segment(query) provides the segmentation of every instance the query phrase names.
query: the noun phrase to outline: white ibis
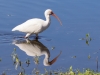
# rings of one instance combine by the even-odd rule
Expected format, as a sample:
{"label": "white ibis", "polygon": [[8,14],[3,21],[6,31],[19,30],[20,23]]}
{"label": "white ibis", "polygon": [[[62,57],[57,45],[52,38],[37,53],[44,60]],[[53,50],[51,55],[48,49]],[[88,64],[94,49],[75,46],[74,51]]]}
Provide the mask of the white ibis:
{"label": "white ibis", "polygon": [[12,29],[12,31],[18,31],[26,33],[25,39],[26,37],[27,39],[30,35],[35,34],[36,34],[36,38],[38,38],[38,34],[40,33],[49,27],[50,23],[50,15],[55,16],[53,17],[57,18],[61,25],[62,25],[62,24],[59,18],[55,15],[51,9],[47,9],[44,13],[46,20],[44,20],[37,18],[30,19],[23,23],[19,25]]}
{"label": "white ibis", "polygon": [[[55,61],[56,63],[57,58],[60,56],[61,52],[60,53],[60,54],[55,57],[52,61],[49,61],[50,55],[50,53],[48,49],[47,50],[47,46],[46,48],[42,43],[37,40],[30,40],[26,39],[26,40],[21,41],[23,40],[14,40],[16,41],[12,43],[15,44],[17,46],[29,56],[33,56],[31,57],[38,56],[45,55],[44,62],[43,60],[44,66],[49,66],[53,64]],[[28,41],[28,42],[27,43],[27,41]]]}

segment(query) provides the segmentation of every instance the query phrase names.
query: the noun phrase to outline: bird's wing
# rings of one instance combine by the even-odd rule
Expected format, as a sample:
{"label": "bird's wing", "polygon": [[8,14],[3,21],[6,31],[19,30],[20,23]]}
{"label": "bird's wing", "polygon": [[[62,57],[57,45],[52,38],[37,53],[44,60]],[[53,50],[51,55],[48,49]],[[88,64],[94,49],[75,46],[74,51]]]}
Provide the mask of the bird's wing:
{"label": "bird's wing", "polygon": [[42,28],[42,25],[38,23],[39,24],[35,24],[31,25],[33,24],[26,26],[28,27],[24,27],[25,31],[24,29],[24,32],[29,33],[37,33],[41,32]]}
{"label": "bird's wing", "polygon": [[[12,31],[17,31],[15,30],[28,33],[36,33],[40,32],[42,28],[42,20],[38,19],[31,19],[29,20],[28,20],[25,22],[19,25],[12,29]],[[40,20],[41,22],[39,22]]]}

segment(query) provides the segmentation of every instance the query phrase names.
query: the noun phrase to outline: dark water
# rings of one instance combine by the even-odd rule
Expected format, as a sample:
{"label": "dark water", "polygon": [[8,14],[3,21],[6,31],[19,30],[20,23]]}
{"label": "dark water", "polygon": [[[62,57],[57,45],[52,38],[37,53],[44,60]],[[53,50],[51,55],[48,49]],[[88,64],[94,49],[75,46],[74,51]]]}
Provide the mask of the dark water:
{"label": "dark water", "polygon": [[[40,34],[39,35],[40,37],[39,42],[41,42],[44,46],[48,48],[51,54],[50,59],[51,60],[60,53],[61,50],[62,52],[62,53],[56,62],[51,66],[47,67],[43,65],[43,62],[44,56],[41,56],[39,60],[39,64],[38,67],[41,72],[43,72],[45,68],[49,70],[51,70],[62,69],[63,71],[67,69],[71,66],[73,66],[73,69],[77,69],[78,68],[81,70],[83,70],[83,68],[90,68],[96,71],[97,70],[96,65],[96,61],[97,57],[99,62],[100,58],[100,32],[100,9],[99,11],[100,5],[100,1],[96,0],[82,0],[84,1],[76,0],[65,0],[61,1],[55,0],[44,0],[40,1],[34,0],[7,0],[1,0],[0,3],[0,48],[0,58],[2,59],[0,63],[0,74],[6,71],[7,75],[15,75],[19,73],[19,72],[23,70],[18,67],[16,71],[15,69],[15,65],[14,67],[13,62],[11,55],[14,50],[14,48],[16,48],[16,52],[18,56],[18,58],[23,62],[23,67],[24,67],[27,74],[28,74],[32,73],[33,69],[37,67],[36,66],[33,60],[33,57],[29,56],[23,51],[13,44],[12,43],[14,40],[18,40],[23,38],[18,38],[25,35],[24,33],[16,32],[12,32],[11,29],[17,25],[22,23],[27,20],[35,17],[45,19],[44,15],[44,11],[49,8],[53,10],[56,15],[61,19],[63,26],[60,26],[59,22],[53,17],[51,17],[51,25],[47,30]],[[81,40],[81,38],[85,38],[87,33],[89,33],[89,34],[92,39],[91,42],[89,39],[89,44],[86,44],[86,40]],[[25,64],[25,61],[28,59],[32,60],[31,61],[31,63],[29,67]],[[89,56],[91,57],[89,60]],[[100,71],[99,67],[98,70]],[[100,62],[98,63],[99,65],[100,63]],[[32,36],[31,39],[33,38]],[[53,47],[53,51],[52,49]]]}

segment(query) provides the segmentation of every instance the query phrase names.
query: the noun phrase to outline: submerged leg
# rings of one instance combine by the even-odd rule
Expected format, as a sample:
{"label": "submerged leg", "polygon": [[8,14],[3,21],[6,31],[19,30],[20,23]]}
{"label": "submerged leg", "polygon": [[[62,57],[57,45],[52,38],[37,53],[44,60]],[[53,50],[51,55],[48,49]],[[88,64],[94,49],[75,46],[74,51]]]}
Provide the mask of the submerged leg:
{"label": "submerged leg", "polygon": [[38,34],[36,34],[36,38],[34,39],[38,39]]}

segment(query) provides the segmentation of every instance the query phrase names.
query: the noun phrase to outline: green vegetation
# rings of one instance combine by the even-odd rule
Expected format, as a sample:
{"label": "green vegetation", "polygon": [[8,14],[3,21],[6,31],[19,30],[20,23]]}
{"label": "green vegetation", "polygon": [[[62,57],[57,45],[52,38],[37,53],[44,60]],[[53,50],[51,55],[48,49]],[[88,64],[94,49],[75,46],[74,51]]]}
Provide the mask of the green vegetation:
{"label": "green vegetation", "polygon": [[[42,74],[38,71],[35,71],[34,74],[31,75],[100,75],[100,72],[96,72],[92,70],[88,69],[87,69],[82,72],[78,71],[80,70],[78,69],[75,71],[74,72],[72,67],[73,66],[71,66],[68,71],[64,72],[58,71],[47,71],[45,68],[45,72],[46,73]],[[17,75],[27,75],[29,74],[25,74],[21,72]]]}
{"label": "green vegetation", "polygon": [[75,71],[73,71],[72,66],[68,69],[70,70],[65,72],[60,72],[60,73],[56,75],[100,75],[100,73],[98,72],[92,71],[94,70],[87,69],[82,72],[78,69]]}
{"label": "green vegetation", "polygon": [[93,39],[91,38],[89,33],[87,33],[85,37],[86,38],[82,38],[78,40],[85,40],[86,44],[89,45],[89,42]]}
{"label": "green vegetation", "polygon": [[34,75],[100,75],[100,72],[96,72],[92,70],[88,69],[87,69],[82,72],[78,69],[75,71],[74,72],[72,67],[73,66],[71,66],[68,71],[64,72],[58,71],[50,71],[50,72],[45,69],[45,73],[43,74],[37,73]]}

